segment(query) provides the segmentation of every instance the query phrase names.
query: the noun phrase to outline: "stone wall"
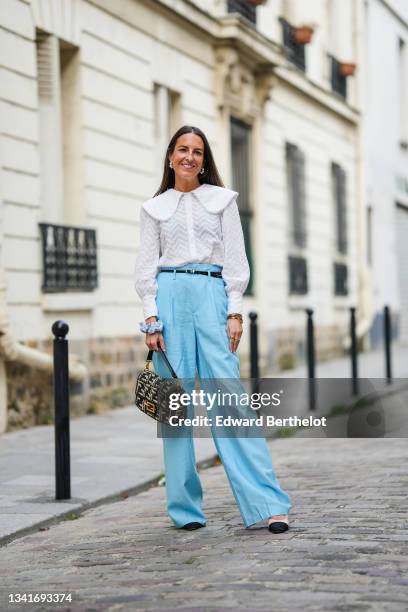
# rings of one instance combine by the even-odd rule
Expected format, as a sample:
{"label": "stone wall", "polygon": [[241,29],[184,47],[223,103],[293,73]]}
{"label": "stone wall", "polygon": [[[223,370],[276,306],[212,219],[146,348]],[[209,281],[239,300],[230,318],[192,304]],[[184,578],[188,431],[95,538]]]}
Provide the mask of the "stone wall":
{"label": "stone wall", "polygon": [[90,349],[89,407],[87,412],[100,413],[115,407],[131,404],[134,398],[134,390],[137,371],[143,366],[148,350],[143,343],[144,336],[138,337],[106,338],[91,339],[89,343]]}
{"label": "stone wall", "polygon": [[8,404],[8,431],[16,429],[46,424],[52,422],[52,398],[53,390],[51,373],[36,369],[30,367],[16,362],[6,362]]}
{"label": "stone wall", "polygon": [[[78,354],[90,370],[88,378],[81,382],[70,381],[70,416],[75,417],[85,414],[105,412],[113,408],[133,403],[135,383],[137,372],[143,365],[148,351],[143,342],[144,336],[139,337],[103,338],[70,342],[69,347],[70,352]],[[23,428],[52,423],[54,416],[54,394],[52,373],[30,367],[14,362],[7,362],[6,367],[8,398],[8,431]],[[26,344],[52,354],[52,341],[31,341]]]}
{"label": "stone wall", "polygon": [[[270,333],[268,343],[268,349],[265,355],[261,369],[265,375],[294,368],[306,362],[307,358],[307,349],[306,326],[303,328],[290,327],[286,328],[281,328]],[[315,349],[317,362],[336,358],[344,355],[344,350],[342,345],[343,339],[347,331],[334,324],[330,325],[321,325],[315,327]]]}

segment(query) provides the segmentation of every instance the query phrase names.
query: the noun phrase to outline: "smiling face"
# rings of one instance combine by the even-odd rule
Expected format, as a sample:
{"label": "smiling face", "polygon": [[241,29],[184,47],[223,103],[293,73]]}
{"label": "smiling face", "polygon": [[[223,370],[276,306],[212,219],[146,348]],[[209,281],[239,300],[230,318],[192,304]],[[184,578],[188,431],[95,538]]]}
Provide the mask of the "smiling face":
{"label": "smiling face", "polygon": [[173,153],[168,157],[172,162],[174,171],[177,178],[183,181],[198,181],[198,175],[203,165],[204,159],[204,144],[201,137],[194,133],[187,133],[182,135],[178,138]]}

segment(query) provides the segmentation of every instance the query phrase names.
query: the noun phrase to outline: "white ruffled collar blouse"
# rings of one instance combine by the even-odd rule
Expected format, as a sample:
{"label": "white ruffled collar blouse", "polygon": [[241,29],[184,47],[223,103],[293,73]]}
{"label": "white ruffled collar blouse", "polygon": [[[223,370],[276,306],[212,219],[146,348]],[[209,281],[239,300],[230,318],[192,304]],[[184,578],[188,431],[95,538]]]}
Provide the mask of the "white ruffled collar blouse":
{"label": "white ruffled collar blouse", "polygon": [[237,202],[238,193],[229,189],[208,184],[203,184],[189,192],[181,192],[171,188],[165,192],[144,202],[140,214],[140,244],[135,267],[135,289],[142,300],[144,317],[158,316],[156,302],[157,286],[156,275],[160,266],[176,266],[194,263],[208,263],[222,266],[222,274],[228,299],[228,313],[242,313],[242,298],[249,281],[250,272],[245,250],[244,240]]}

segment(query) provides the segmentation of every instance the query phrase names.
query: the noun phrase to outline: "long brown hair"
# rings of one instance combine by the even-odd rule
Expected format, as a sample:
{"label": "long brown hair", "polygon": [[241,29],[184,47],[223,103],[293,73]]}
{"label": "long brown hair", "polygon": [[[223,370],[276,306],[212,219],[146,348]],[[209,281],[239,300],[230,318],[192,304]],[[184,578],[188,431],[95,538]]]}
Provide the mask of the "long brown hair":
{"label": "long brown hair", "polygon": [[203,140],[204,146],[204,160],[203,165],[204,169],[204,173],[198,175],[198,179],[201,185],[205,183],[223,187],[224,186],[216,166],[209,143],[204,133],[198,128],[193,126],[185,125],[178,129],[171,139],[166,150],[162,180],[159,188],[153,197],[158,195],[175,186],[175,176],[174,169],[169,167],[169,156],[173,153],[178,138],[187,133],[193,133],[199,136]]}

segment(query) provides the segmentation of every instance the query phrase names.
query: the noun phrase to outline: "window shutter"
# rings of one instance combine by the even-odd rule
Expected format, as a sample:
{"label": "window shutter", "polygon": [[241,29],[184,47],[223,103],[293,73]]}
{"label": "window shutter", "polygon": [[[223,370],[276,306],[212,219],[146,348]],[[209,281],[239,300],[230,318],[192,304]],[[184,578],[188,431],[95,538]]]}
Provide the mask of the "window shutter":
{"label": "window shutter", "polygon": [[334,193],[335,197],[336,213],[336,220],[337,226],[336,230],[337,242],[337,248],[339,253],[346,254],[347,252],[347,228],[346,205],[346,177],[344,169],[337,164],[333,164]]}
{"label": "window shutter", "polygon": [[232,163],[232,183],[235,190],[239,193],[238,204],[241,212],[250,212],[250,186],[249,182],[250,176],[250,127],[238,119],[231,117],[231,143],[232,147],[231,151]]}
{"label": "window shutter", "polygon": [[251,178],[251,126],[234,117],[230,117],[231,143],[231,156],[232,188],[239,193],[238,204],[244,237],[246,252],[251,272],[250,279],[245,294],[252,294],[253,288],[254,265],[252,252],[251,239],[251,228],[252,214],[250,198]]}
{"label": "window shutter", "polygon": [[346,175],[344,169],[340,167],[339,178],[339,190],[340,194],[339,199],[339,231],[340,235],[339,242],[339,248],[340,252],[345,254],[347,251],[347,244],[346,203]]}
{"label": "window shutter", "polygon": [[40,99],[48,101],[52,101],[54,94],[55,80],[52,41],[50,35],[37,29],[36,38],[37,61],[38,79],[38,91]]}
{"label": "window shutter", "polygon": [[303,152],[295,145],[287,143],[286,147],[287,161],[288,183],[289,202],[291,209],[291,232],[294,245],[301,247],[306,247],[306,205],[305,182],[305,157]]}
{"label": "window shutter", "polygon": [[295,154],[295,159],[296,169],[295,173],[297,184],[297,191],[296,189],[297,197],[296,208],[295,227],[296,237],[298,246],[302,247],[306,247],[306,205],[305,182],[305,157],[303,152],[297,147]]}

